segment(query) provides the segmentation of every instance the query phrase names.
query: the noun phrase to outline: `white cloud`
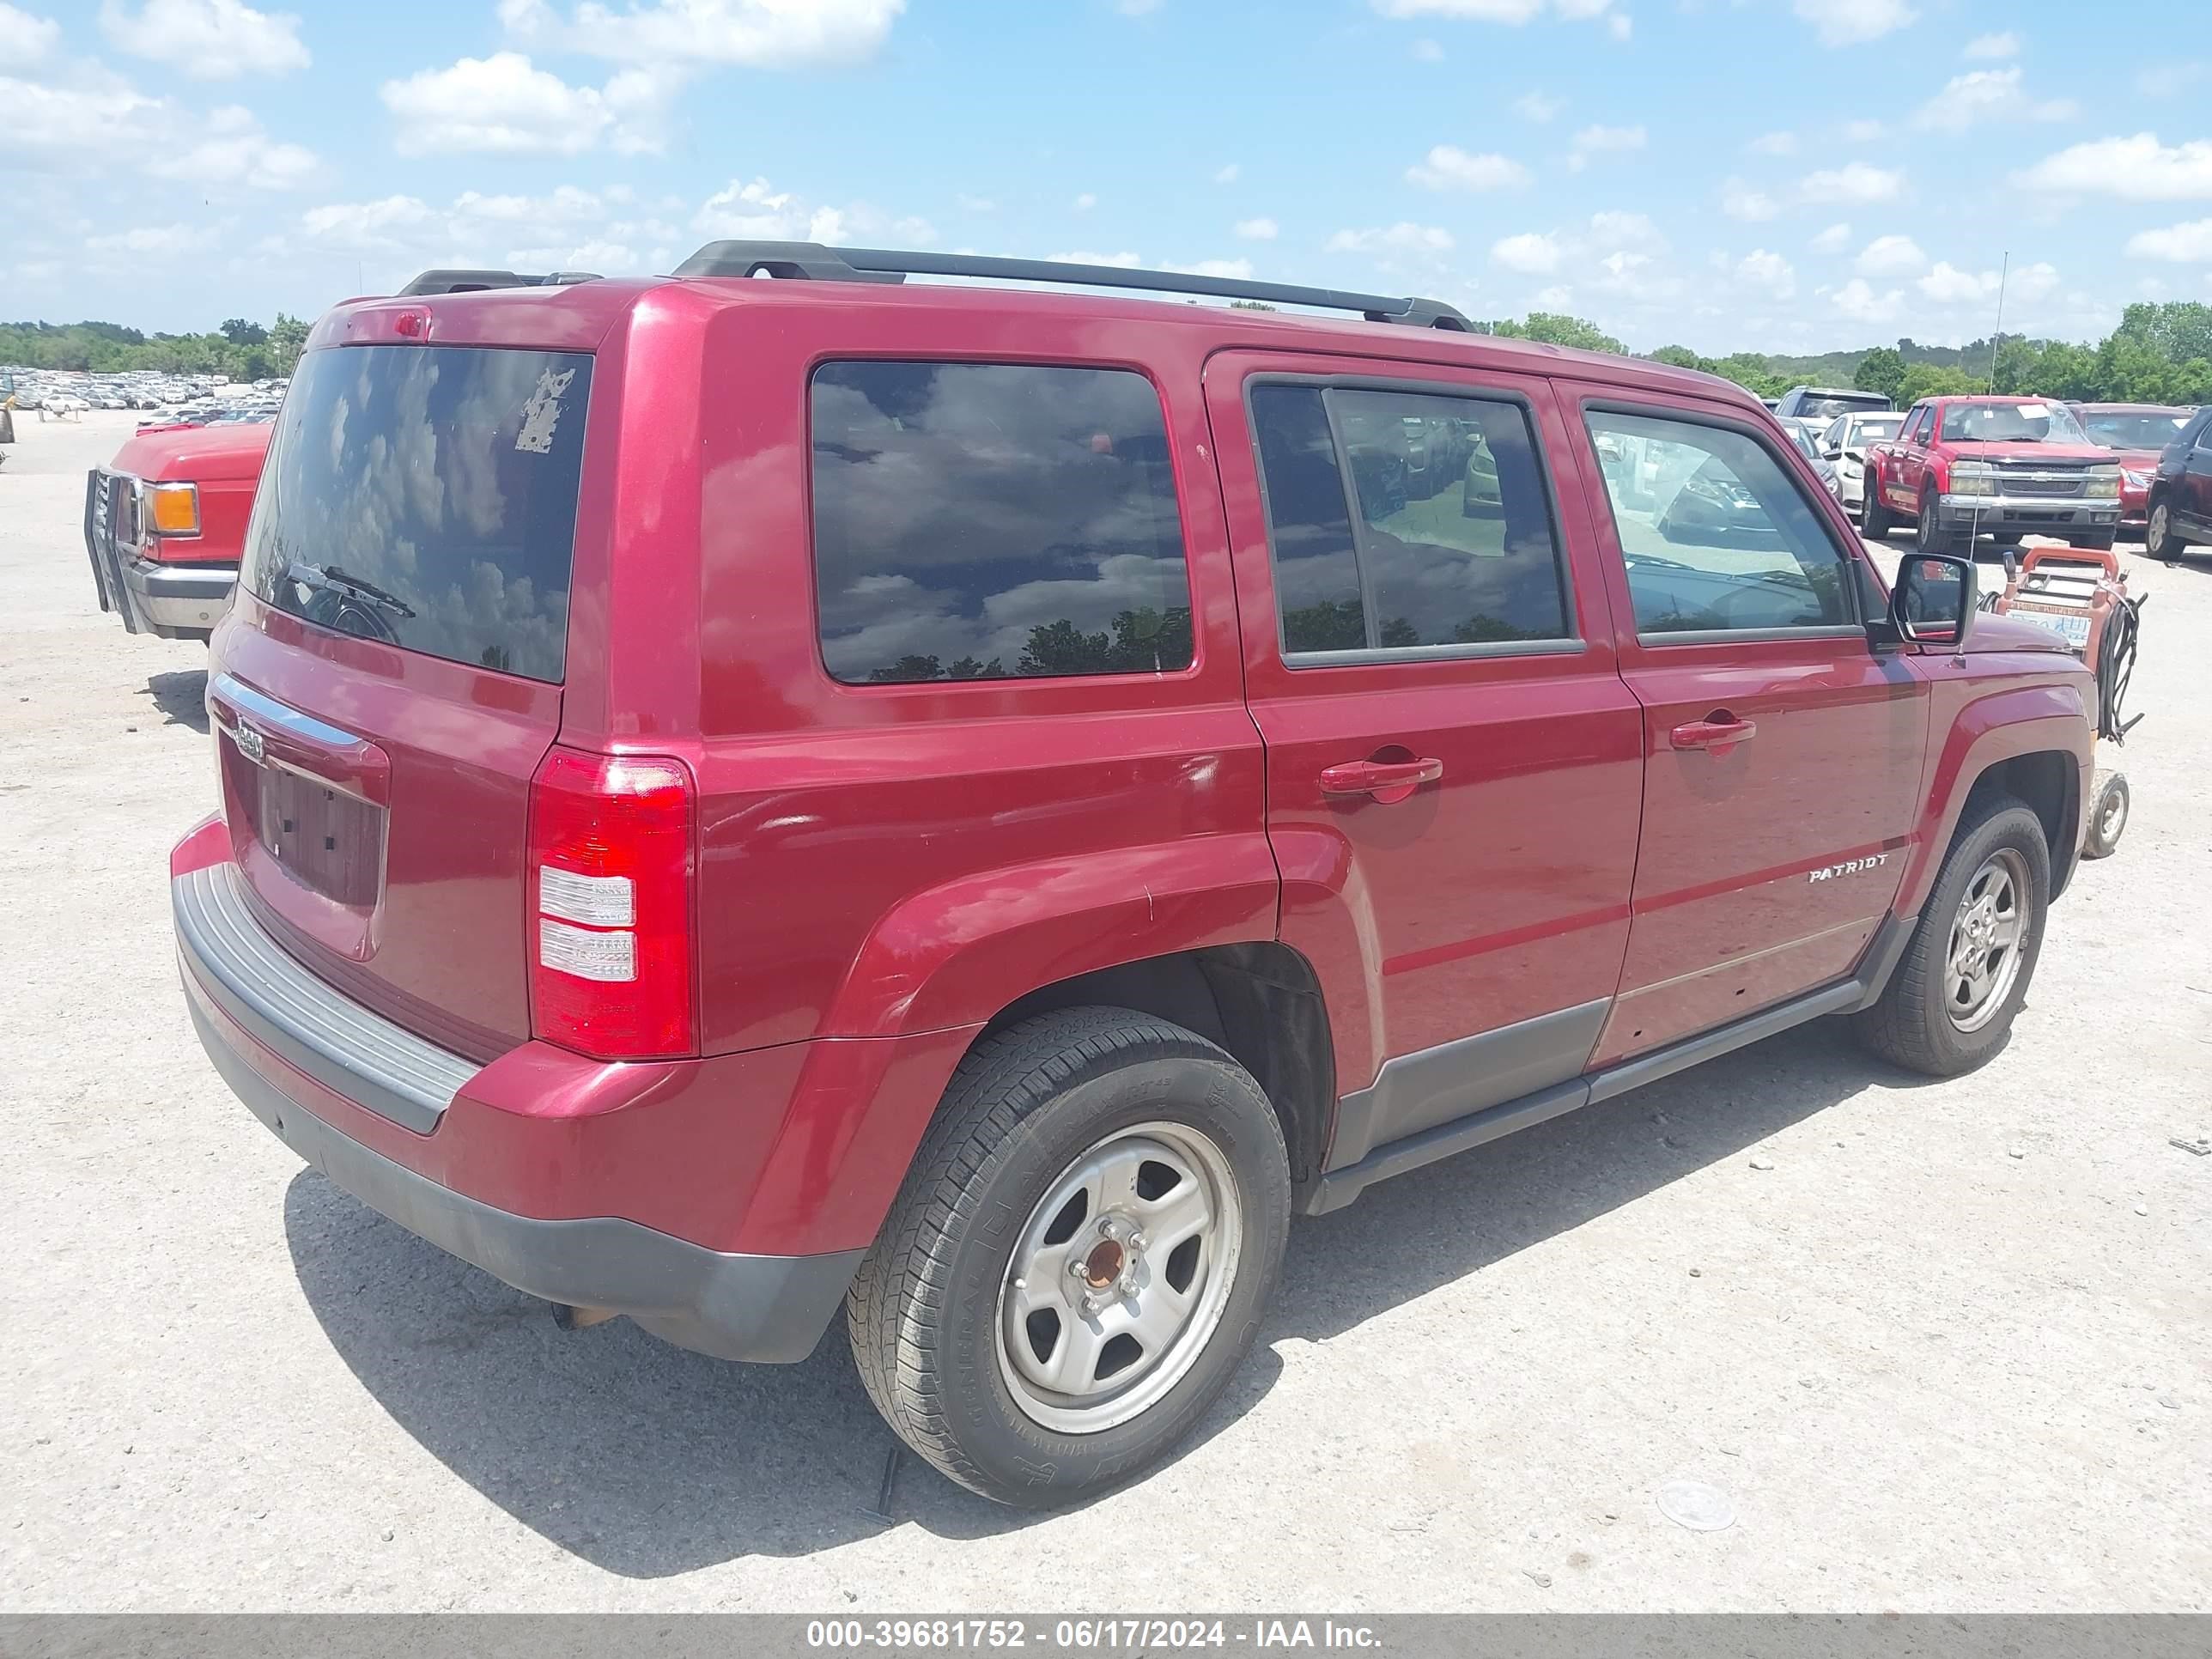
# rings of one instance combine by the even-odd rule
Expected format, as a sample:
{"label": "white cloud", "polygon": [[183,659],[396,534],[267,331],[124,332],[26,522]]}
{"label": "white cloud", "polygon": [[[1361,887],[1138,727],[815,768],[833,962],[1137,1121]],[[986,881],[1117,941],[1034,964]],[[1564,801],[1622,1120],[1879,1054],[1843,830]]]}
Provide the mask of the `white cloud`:
{"label": "white cloud", "polygon": [[2155,258],[2182,263],[2212,263],[2212,218],[2138,233],[2129,240],[2125,250],[2130,257]]}
{"label": "white cloud", "polygon": [[1907,275],[1927,268],[1927,256],[1908,235],[1889,234],[1873,240],[1857,256],[1854,267],[1862,274],[1876,276]]}
{"label": "white cloud", "polygon": [[[2016,118],[2027,106],[2020,88],[2020,64],[2012,64],[2007,69],[1972,69],[1944,82],[1944,88],[1913,114],[1913,125],[1957,134],[1976,123],[2000,118]],[[2039,113],[2048,118],[2064,112],[2045,106]]]}
{"label": "white cloud", "polygon": [[142,96],[120,77],[94,67],[53,84],[0,76],[0,110],[6,111],[6,161],[13,167],[70,174],[95,172],[107,163],[125,163],[161,154],[176,112],[167,103]]}
{"label": "white cloud", "polygon": [[1799,184],[1800,198],[1809,203],[1874,204],[1894,200],[1903,193],[1904,178],[1900,172],[1878,168],[1856,161],[1838,169],[1816,171],[1806,176]]}
{"label": "white cloud", "polygon": [[1423,38],[1413,42],[1413,54],[1418,62],[1436,63],[1443,61],[1445,55],[1443,49],[1438,42],[1431,39]]}
{"label": "white cloud", "polygon": [[[1385,16],[1400,20],[1431,17],[1518,27],[1530,22],[1549,9],[1563,20],[1578,21],[1594,19],[1612,14],[1613,0],[1370,0],[1373,9]],[[1626,19],[1614,13],[1608,19],[1616,38],[1626,38]]]}
{"label": "white cloud", "polygon": [[154,256],[174,256],[211,246],[219,233],[216,227],[173,224],[132,228],[129,231],[87,238],[86,247],[97,253],[112,252]]}
{"label": "white cloud", "polygon": [[1588,235],[1594,244],[1609,248],[1662,246],[1664,241],[1652,219],[1641,212],[1601,211],[1592,216]]}
{"label": "white cloud", "polygon": [[1795,0],[1793,9],[1800,18],[1813,25],[1821,45],[1832,47],[1858,44],[1878,39],[1913,22],[1918,15],[1903,0]]}
{"label": "white cloud", "polygon": [[761,240],[807,240],[834,244],[856,234],[886,234],[897,242],[927,246],[936,240],[935,228],[919,217],[890,216],[863,202],[839,207],[808,203],[792,191],[776,190],[763,177],[746,180],[735,179],[705,200],[689,221],[691,230],[706,237]]}
{"label": "white cloud", "polygon": [[1901,291],[1893,289],[1878,295],[1863,278],[1854,277],[1832,295],[1832,303],[1847,317],[1863,323],[1884,323],[1897,316],[1903,298]]}
{"label": "white cloud", "polygon": [[320,168],[315,153],[296,143],[272,142],[250,110],[234,106],[217,110],[209,118],[201,139],[181,149],[162,149],[149,160],[146,169],[155,176],[202,185],[242,185],[263,190],[293,190],[310,183]]}
{"label": "white cloud", "polygon": [[46,57],[60,36],[59,25],[51,19],[33,15],[0,0],[0,65],[20,66],[38,63]]}
{"label": "white cloud", "polygon": [[781,69],[863,58],[882,46],[906,0],[668,0],[616,11],[599,0],[582,0],[564,17],[550,0],[499,0],[498,15],[509,33],[527,44],[625,62],[676,66],[710,64]]}
{"label": "white cloud", "polygon": [[1971,272],[1958,269],[1947,262],[1939,262],[1915,284],[1923,296],[1938,304],[1993,303],[2002,289],[2008,302],[2029,303],[2045,297],[2057,288],[2059,278],[2055,268],[2045,262],[2030,264],[2011,272],[2008,281],[1997,270]]}
{"label": "white cloud", "polygon": [[1073,198],[1072,205],[1073,210],[1079,212],[1088,212],[1097,205],[1097,198],[1094,192],[1083,192]]}
{"label": "white cloud", "polygon": [[2127,137],[2113,137],[2076,144],[2053,155],[2014,177],[2015,181],[2032,188],[2066,193],[2116,197],[2140,202],[2212,198],[2212,140],[2190,140],[2171,148],[2161,143],[2154,133],[2143,132]]}
{"label": "white cloud", "polygon": [[1775,156],[1790,156],[1797,153],[1798,141],[1795,132],[1784,130],[1767,132],[1752,141],[1747,147],[1754,153]]}
{"label": "white cloud", "polygon": [[1524,233],[1501,239],[1494,243],[1489,252],[1492,261],[1508,269],[1526,274],[1549,274],[1557,270],[1564,258],[1564,250],[1557,235],[1537,233]]}
{"label": "white cloud", "polygon": [[413,196],[396,195],[368,203],[328,204],[308,210],[301,217],[301,228],[313,240],[356,252],[385,252],[396,242],[407,243],[438,222],[438,216],[428,204]]}
{"label": "white cloud", "polygon": [[2014,31],[1984,33],[1970,40],[1963,50],[1963,56],[1971,60],[2001,60],[2018,56],[2021,45],[2021,37]]}
{"label": "white cloud", "polygon": [[1796,276],[1793,266],[1780,254],[1757,248],[1735,265],[1734,272],[1740,281],[1765,291],[1769,297],[1779,301],[1792,298],[1796,290]]}
{"label": "white cloud", "polygon": [[1724,182],[1722,190],[1722,209],[1729,217],[1749,222],[1757,222],[1774,219],[1780,211],[1780,207],[1771,196],[1753,187],[1741,179],[1732,178]]}
{"label": "white cloud", "polygon": [[1430,189],[1483,191],[1520,187],[1529,182],[1527,169],[1518,162],[1497,153],[1472,154],[1450,144],[1432,147],[1423,161],[1407,169],[1407,179]]}
{"label": "white cloud", "polygon": [[1634,33],[1632,17],[1626,13],[1613,13],[1607,20],[1609,33],[1616,41],[1627,41]]}
{"label": "white cloud", "polygon": [[484,60],[465,58],[448,67],[384,83],[380,96],[398,122],[394,144],[403,155],[468,151],[518,154],[574,155],[595,148],[605,139],[624,154],[659,149],[656,125],[668,89],[647,70],[625,70],[613,76],[604,89],[572,86],[520,54],[502,51]]}
{"label": "white cloud", "polygon": [[1273,240],[1278,236],[1279,228],[1277,222],[1271,218],[1261,216],[1237,222],[1234,227],[1234,234],[1240,239],[1253,240]]}
{"label": "white cloud", "polygon": [[1583,128],[1573,136],[1568,165],[1571,170],[1581,170],[1593,155],[1639,151],[1647,146],[1647,131],[1643,125],[1610,126],[1598,125]]}
{"label": "white cloud", "polygon": [[1848,245],[1851,236],[1851,226],[1846,222],[1838,222],[1829,226],[1812,239],[1811,245],[1816,251],[1826,253],[1839,252]]}
{"label": "white cloud", "polygon": [[1054,252],[1046,256],[1049,262],[1125,268],[1134,268],[1143,264],[1140,256],[1133,252],[1100,252],[1085,251]]}
{"label": "white cloud", "polygon": [[1231,280],[1249,281],[1255,275],[1250,260],[1243,258],[1204,260],[1190,264],[1170,265],[1169,269],[1187,274]]}
{"label": "white cloud", "polygon": [[1325,243],[1325,251],[1332,252],[1439,252],[1451,249],[1455,245],[1450,233],[1440,228],[1402,221],[1389,227],[1338,230]]}
{"label": "white cloud", "polygon": [[1218,185],[1225,185],[1236,183],[1241,173],[1241,164],[1232,162],[1225,165],[1216,170],[1212,176],[1212,181]]}
{"label": "white cloud", "polygon": [[[674,246],[684,239],[683,228],[650,210],[641,213],[633,193],[621,185],[597,191],[564,185],[537,196],[464,191],[442,208],[405,193],[364,202],[329,204],[307,210],[297,222],[303,240],[325,250],[358,255],[391,266],[491,265],[521,270],[591,270],[611,274],[639,270],[648,264],[665,270],[680,255]],[[769,238],[789,240],[806,228],[802,214],[798,223],[781,222],[767,229]],[[271,257],[289,252],[280,237],[263,245]],[[683,204],[664,198],[658,208],[678,210]]]}
{"label": "white cloud", "polygon": [[1565,108],[1562,100],[1537,91],[1529,91],[1515,100],[1512,106],[1516,112],[1528,120],[1540,124],[1549,123]]}
{"label": "white cloud", "polygon": [[248,74],[281,74],[308,66],[311,56],[298,35],[301,21],[296,15],[264,13],[235,0],[147,0],[135,16],[116,0],[104,0],[100,13],[100,27],[118,51],[149,60],[197,79],[224,79]]}
{"label": "white cloud", "polygon": [[1857,118],[1846,123],[1843,131],[1845,137],[1851,143],[1872,143],[1885,137],[1889,129],[1883,121],[1869,118]]}
{"label": "white cloud", "polygon": [[2155,64],[2140,70],[2136,78],[2136,88],[2148,98],[2159,99],[2176,96],[2205,77],[2208,66],[2203,61],[2192,59],[2175,63]]}

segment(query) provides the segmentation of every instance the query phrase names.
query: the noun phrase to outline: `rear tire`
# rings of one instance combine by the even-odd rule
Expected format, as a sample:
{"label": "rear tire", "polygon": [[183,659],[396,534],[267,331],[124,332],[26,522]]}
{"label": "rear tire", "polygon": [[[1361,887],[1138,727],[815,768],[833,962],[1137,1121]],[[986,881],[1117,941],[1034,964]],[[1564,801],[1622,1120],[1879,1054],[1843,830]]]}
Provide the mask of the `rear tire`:
{"label": "rear tire", "polygon": [[1064,1503],[1148,1469],[1192,1430],[1219,1395],[1254,1340],[1279,1275],[1292,1200],[1285,1148],[1276,1113],[1250,1074],[1213,1043],[1168,1021],[1123,1009],[1087,1006],[1040,1015],[983,1037],[961,1063],[848,1300],[848,1327],[858,1371],[872,1401],[904,1442],[955,1481],[997,1501],[1034,1508]]}
{"label": "rear tire", "polygon": [[2174,532],[2170,506],[2161,498],[2152,502],[2146,527],[2146,551],[2151,556],[2171,562],[2182,557],[2190,544]]}
{"label": "rear tire", "polygon": [[1854,1035],[1873,1052],[1905,1068],[1943,1078],[1980,1066],[2002,1045],[2026,995],[2039,951],[2050,891],[2050,854],[2040,819],[2014,797],[1995,796],[1979,805],[1957,830],[1905,951],[1875,1005],[1853,1018]]}
{"label": "rear tire", "polygon": [[2085,859],[2103,859],[2114,852],[2124,830],[2130,809],[2130,793],[2125,775],[2118,773],[2100,773],[2096,777],[2094,795],[2081,850]]}

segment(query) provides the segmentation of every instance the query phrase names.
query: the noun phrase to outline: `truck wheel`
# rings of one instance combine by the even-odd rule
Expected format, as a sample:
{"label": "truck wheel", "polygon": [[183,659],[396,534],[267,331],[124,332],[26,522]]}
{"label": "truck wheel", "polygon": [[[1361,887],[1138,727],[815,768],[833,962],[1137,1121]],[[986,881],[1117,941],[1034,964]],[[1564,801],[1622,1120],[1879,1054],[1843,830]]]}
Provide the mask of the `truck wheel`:
{"label": "truck wheel", "polygon": [[1895,526],[1895,516],[1881,500],[1877,479],[1869,472],[1864,480],[1861,519],[1862,535],[1866,538],[1878,541],[1883,539]]}
{"label": "truck wheel", "polygon": [[1249,1074],[1213,1043],[1168,1021],[1125,1009],[1089,1006],[1040,1015],[983,1037],[962,1062],[848,1300],[848,1327],[859,1373],[874,1404],[905,1443],[957,1482],[1000,1502],[1036,1508],[1065,1502],[1145,1470],[1185,1437],[1218,1395],[1254,1340],[1279,1274],[1292,1200],[1285,1143],[1273,1107]]}
{"label": "truck wheel", "polygon": [[2179,559],[2185,553],[2188,544],[2174,533],[2171,512],[2167,502],[2162,499],[2153,501],[2149,511],[2146,532],[2146,551],[2149,556],[2168,561]]}
{"label": "truck wheel", "polygon": [[2117,530],[2109,527],[2100,531],[2082,533],[2074,538],[2073,544],[2087,550],[2109,551],[2113,548],[2117,537]]}
{"label": "truck wheel", "polygon": [[1928,555],[1948,555],[1958,550],[1959,539],[1942,528],[1937,499],[1934,492],[1923,492],[1921,497],[1916,527],[1916,547],[1917,551]]}
{"label": "truck wheel", "polygon": [[2031,809],[2011,797],[1991,797],[1956,834],[1907,948],[1877,1003],[1853,1018],[1856,1034],[1872,1051],[1902,1066],[1935,1076],[1953,1076],[1977,1068],[2002,1046],[2027,993],[2039,951],[2050,887],[2049,851],[2041,823]]}
{"label": "truck wheel", "polygon": [[2098,774],[2087,829],[2084,836],[2082,852],[2085,858],[2101,859],[2111,855],[2116,849],[2125,827],[2131,803],[2127,778],[2121,773]]}

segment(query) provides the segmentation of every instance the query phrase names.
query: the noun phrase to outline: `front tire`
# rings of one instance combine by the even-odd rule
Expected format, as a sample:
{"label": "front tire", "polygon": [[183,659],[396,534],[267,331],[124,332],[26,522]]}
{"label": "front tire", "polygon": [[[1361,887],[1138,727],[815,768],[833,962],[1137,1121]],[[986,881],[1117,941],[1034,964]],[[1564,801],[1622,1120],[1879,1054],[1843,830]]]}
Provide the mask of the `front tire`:
{"label": "front tire", "polygon": [[1881,499],[1878,482],[1870,471],[1864,483],[1861,516],[1862,536],[1867,539],[1879,541],[1885,538],[1896,524],[1895,516]]}
{"label": "front tire", "polygon": [[2004,1043],[2032,980],[2041,943],[2050,891],[2050,857],[2041,820],[2015,798],[1998,796],[1986,800],[1957,831],[1909,944],[1877,1003],[1853,1018],[1855,1034],[1871,1051],[1907,1069],[1942,1078],[1979,1067]]}
{"label": "front tire", "polygon": [[1196,1425],[1250,1347],[1279,1273],[1291,1203],[1287,1155],[1276,1113],[1250,1074],[1211,1042],[1163,1019],[1120,1008],[1085,1007],[1040,1015],[983,1037],[962,1062],[847,1302],[848,1332],[860,1376],[878,1408],[906,1443],[956,1481],[997,1501],[1033,1508],[1064,1503],[1148,1469]]}
{"label": "front tire", "polygon": [[2116,850],[2126,824],[2131,805],[2130,789],[2124,773],[2099,773],[2095,780],[2095,793],[2083,842],[2082,854],[2087,859],[2100,859],[2110,856]]}
{"label": "front tire", "polygon": [[1932,491],[1922,495],[1916,526],[1916,548],[1921,554],[1932,556],[1950,555],[1958,550],[1958,539],[1942,529],[1940,520],[1940,509],[1936,496]]}

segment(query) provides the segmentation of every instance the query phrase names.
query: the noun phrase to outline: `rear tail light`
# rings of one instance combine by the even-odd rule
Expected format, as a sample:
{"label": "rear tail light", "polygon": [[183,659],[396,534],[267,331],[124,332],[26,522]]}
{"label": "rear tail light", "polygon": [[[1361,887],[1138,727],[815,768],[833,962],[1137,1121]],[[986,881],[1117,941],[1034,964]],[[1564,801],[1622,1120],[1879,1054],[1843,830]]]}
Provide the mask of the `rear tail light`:
{"label": "rear tail light", "polygon": [[535,1036],[594,1057],[612,1060],[667,1057],[696,1053],[693,963],[694,787],[687,768],[672,758],[599,756],[557,747],[550,750],[532,779],[529,812],[532,1019]]}

